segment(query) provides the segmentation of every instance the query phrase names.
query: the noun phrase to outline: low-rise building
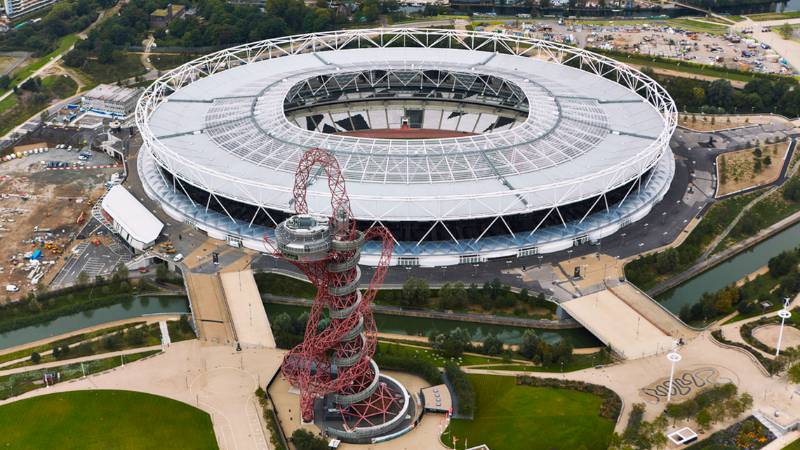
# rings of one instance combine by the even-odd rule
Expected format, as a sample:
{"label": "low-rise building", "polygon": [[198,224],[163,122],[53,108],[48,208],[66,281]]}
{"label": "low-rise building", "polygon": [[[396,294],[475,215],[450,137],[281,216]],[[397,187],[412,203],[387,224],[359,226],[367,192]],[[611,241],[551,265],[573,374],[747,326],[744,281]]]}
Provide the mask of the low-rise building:
{"label": "low-rise building", "polygon": [[110,221],[114,231],[136,250],[142,251],[152,246],[165,225],[160,221],[126,189],[120,185],[115,185],[106,194],[101,203],[103,216]]}
{"label": "low-rise building", "polygon": [[169,4],[164,9],[157,9],[150,13],[150,26],[153,28],[165,28],[174,20],[182,18],[186,14],[186,9],[185,5]]}
{"label": "low-rise building", "polygon": [[84,95],[81,99],[81,108],[88,111],[107,116],[124,118],[132,114],[135,109],[136,103],[143,89],[133,89],[111,85],[101,84],[96,87]]}

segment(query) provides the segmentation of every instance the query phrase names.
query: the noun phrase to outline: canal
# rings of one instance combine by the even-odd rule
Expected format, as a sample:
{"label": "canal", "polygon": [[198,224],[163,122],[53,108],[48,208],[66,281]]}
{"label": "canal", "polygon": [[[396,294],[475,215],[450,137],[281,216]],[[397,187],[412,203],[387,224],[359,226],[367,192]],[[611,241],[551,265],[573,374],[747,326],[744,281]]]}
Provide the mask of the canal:
{"label": "canal", "polygon": [[171,313],[189,313],[188,301],[186,297],[178,296],[132,296],[117,304],[60,317],[54,320],[0,334],[0,350],[15,346],[105,323],[147,315]]}
{"label": "canal", "polygon": [[[526,328],[469,322],[378,314],[374,314],[378,331],[385,333],[413,336],[426,336],[432,332],[446,332],[456,328],[464,329],[470,332],[474,341],[481,341],[490,334],[494,334],[503,342],[509,344],[519,344]],[[576,348],[598,347],[604,345],[584,328],[554,330],[548,329],[535,329],[542,339],[550,343],[555,343],[563,339],[569,341]],[[265,303],[265,308],[270,319],[283,312],[285,312],[294,317],[306,311],[307,307],[279,304]]]}
{"label": "canal", "polygon": [[656,297],[658,302],[677,315],[684,305],[693,305],[699,301],[703,293],[717,291],[766,265],[771,258],[786,250],[794,248],[800,244],[800,222],[767,239],[753,247],[683,283],[672,289]]}

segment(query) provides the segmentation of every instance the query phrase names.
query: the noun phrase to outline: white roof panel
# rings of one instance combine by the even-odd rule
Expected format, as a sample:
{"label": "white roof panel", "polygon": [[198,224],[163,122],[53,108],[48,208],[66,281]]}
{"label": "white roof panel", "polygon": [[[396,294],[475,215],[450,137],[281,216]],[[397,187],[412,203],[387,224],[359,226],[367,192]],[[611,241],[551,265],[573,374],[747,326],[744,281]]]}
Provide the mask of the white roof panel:
{"label": "white roof panel", "polygon": [[145,243],[155,241],[165,225],[160,221],[126,189],[120,185],[115,185],[109,191],[102,200],[102,208],[129,234],[138,241]]}

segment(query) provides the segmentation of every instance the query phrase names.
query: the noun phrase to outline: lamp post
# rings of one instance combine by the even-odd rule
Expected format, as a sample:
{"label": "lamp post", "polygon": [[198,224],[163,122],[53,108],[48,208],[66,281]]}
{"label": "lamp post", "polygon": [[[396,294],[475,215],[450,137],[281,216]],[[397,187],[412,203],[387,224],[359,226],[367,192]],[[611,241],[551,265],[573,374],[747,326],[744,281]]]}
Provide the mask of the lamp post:
{"label": "lamp post", "polygon": [[674,349],[669,353],[667,354],[667,358],[671,363],[671,367],[669,385],[668,391],[667,402],[670,403],[673,386],[675,366],[677,362],[679,362],[682,358],[680,354]]}
{"label": "lamp post", "polygon": [[778,315],[781,319],[781,323],[777,345],[775,357],[779,356],[782,341],[782,337],[784,329],[785,320],[791,317],[791,313],[788,308],[789,307],[790,299],[785,297],[784,308],[779,311]]}

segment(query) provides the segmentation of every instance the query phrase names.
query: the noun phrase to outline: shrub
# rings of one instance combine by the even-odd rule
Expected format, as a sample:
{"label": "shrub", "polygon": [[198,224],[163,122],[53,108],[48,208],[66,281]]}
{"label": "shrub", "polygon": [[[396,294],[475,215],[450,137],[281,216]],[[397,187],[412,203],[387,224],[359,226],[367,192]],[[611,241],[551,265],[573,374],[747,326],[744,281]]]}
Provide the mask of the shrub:
{"label": "shrub", "polygon": [[411,373],[419,376],[432,385],[442,384],[442,376],[438,368],[428,361],[420,359],[389,355],[384,355],[379,352],[375,356],[376,363],[378,363],[381,368],[389,370],[394,370]]}
{"label": "shrub", "polygon": [[461,370],[459,366],[453,363],[447,363],[445,366],[445,373],[454,395],[456,399],[457,413],[463,416],[467,416],[471,417],[475,414],[476,406],[476,400],[473,386],[465,373]]}
{"label": "shrub", "polygon": [[328,445],[325,439],[311,432],[301,429],[299,429],[294,431],[291,437],[291,440],[297,450],[328,450]]}

